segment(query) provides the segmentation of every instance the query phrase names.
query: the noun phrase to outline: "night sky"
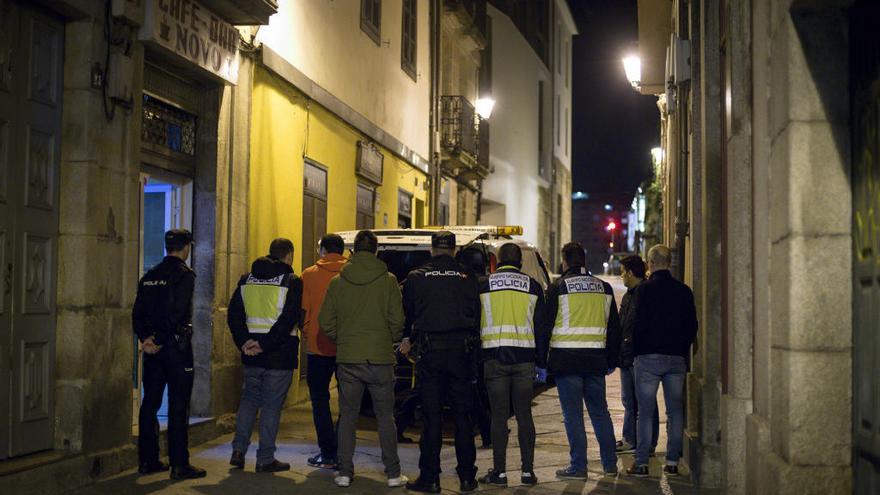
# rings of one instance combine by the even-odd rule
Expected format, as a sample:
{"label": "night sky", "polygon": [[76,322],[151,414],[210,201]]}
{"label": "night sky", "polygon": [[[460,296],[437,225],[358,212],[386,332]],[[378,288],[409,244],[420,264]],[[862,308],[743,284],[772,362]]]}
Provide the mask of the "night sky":
{"label": "night sky", "polygon": [[643,96],[633,90],[626,79],[621,60],[628,51],[633,51],[638,39],[637,0],[568,0],[569,4],[580,34],[574,38],[572,59],[573,109],[572,133],[573,173],[573,190],[590,193],[613,192],[634,193],[639,184],[651,175],[650,149],[659,145],[659,115],[654,96]]}

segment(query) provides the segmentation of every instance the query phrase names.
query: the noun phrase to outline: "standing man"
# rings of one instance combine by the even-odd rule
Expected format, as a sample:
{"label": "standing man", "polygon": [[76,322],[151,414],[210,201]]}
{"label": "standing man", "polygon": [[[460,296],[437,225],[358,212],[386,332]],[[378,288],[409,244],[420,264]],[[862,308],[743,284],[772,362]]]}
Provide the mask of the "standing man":
{"label": "standing man", "polygon": [[493,456],[494,467],[479,482],[499,486],[507,486],[506,465],[506,452],[509,432],[507,425],[511,401],[517,423],[522,465],[521,483],[532,486],[537,483],[534,467],[535,430],[531,409],[537,365],[540,369],[545,367],[548,339],[544,325],[544,293],[538,282],[520,271],[522,260],[521,248],[513,243],[506,243],[498,250],[499,269],[481,281],[481,342],[485,381],[490,401]]}
{"label": "standing man", "polygon": [[428,493],[440,493],[440,454],[442,443],[442,413],[444,400],[449,396],[455,420],[455,448],[458,465],[456,469],[460,480],[460,492],[469,492],[477,488],[475,459],[476,453],[473,431],[472,417],[475,395],[473,385],[473,352],[479,337],[480,302],[477,279],[468,277],[466,270],[453,258],[456,245],[455,235],[447,231],[440,231],[432,235],[432,259],[428,264],[409,273],[403,288],[403,300],[406,322],[401,352],[408,353],[411,339],[418,349],[417,380],[424,419],[424,428],[420,443],[420,475],[417,481],[407,484],[407,490]]}
{"label": "standing man", "polygon": [[671,255],[670,249],[663,245],[656,245],[648,251],[648,267],[652,276],[635,291],[633,299],[633,315],[626,324],[633,326],[631,331],[634,347],[634,362],[636,389],[639,407],[637,423],[637,444],[634,464],[626,473],[641,477],[648,476],[649,447],[652,433],[650,419],[656,406],[654,402],[659,385],[662,381],[668,420],[668,438],[665,471],[667,475],[678,475],[678,462],[682,453],[684,421],[683,387],[687,368],[686,360],[697,331],[697,321],[693,294],[690,288],[673,278],[669,270]]}
{"label": "standing man", "polygon": [[376,256],[378,241],[374,233],[364,230],[355,235],[354,253],[339,275],[331,280],[319,316],[320,329],[337,347],[337,380],[339,384],[340,417],[338,427],[338,473],[334,480],[336,486],[349,487],[354,473],[353,457],[356,440],[356,429],[364,388],[369,389],[377,421],[382,458],[389,487],[403,487],[408,480],[401,472],[397,448],[397,436],[394,419],[395,354],[392,345],[401,339],[404,320],[401,295],[396,278]]}
{"label": "standing man", "polygon": [[[636,429],[638,408],[633,367],[634,352],[631,332],[632,327],[626,323],[632,316],[632,297],[637,287],[645,280],[646,272],[646,265],[640,256],[634,255],[621,259],[621,272],[622,280],[627,289],[620,306],[620,318],[623,331],[623,342],[621,348],[620,376],[621,380],[621,398],[625,411],[622,435],[623,439],[617,442],[617,453],[623,453],[633,452],[637,443]],[[658,439],[659,431],[659,413],[657,409],[655,396],[654,405],[654,414],[652,420],[652,431],[650,455],[654,453]]]}
{"label": "standing man", "polygon": [[313,417],[320,452],[306,461],[310,466],[327,469],[336,469],[337,449],[336,435],[330,405],[330,382],[336,370],[336,345],[320,332],[318,317],[331,279],[339,274],[346,261],[344,255],[344,240],[337,234],[328,234],[321,238],[319,246],[320,259],[312,266],[303,271],[303,303],[304,319],[303,332],[307,346],[307,381],[312,405]]}
{"label": "standing man", "polygon": [[587,479],[587,448],[583,417],[583,408],[585,403],[599,444],[601,461],[605,475],[613,475],[618,472],[613,423],[607,406],[605,375],[613,372],[619,361],[621,334],[618,313],[611,285],[594,276],[585,268],[586,260],[585,251],[578,242],[570,242],[564,246],[562,252],[564,273],[550,287],[547,294],[548,316],[553,319],[550,343],[549,368],[555,377],[567,435],[570,447],[570,466],[556,472],[557,477],[565,479]]}
{"label": "standing man", "polygon": [[294,250],[293,242],[279,237],[271,242],[268,255],[253,261],[251,272],[242,277],[229,305],[227,321],[236,345],[240,349],[244,370],[244,386],[236,423],[236,432],[232,443],[233,449],[230,465],[243,469],[251,435],[258,411],[260,416],[260,443],[257,453],[256,472],[276,472],[289,470],[290,466],[275,459],[276,441],[282,408],[292,381],[293,371],[297,367],[298,339],[295,334],[295,327],[301,317],[302,281],[294,274],[291,266]]}
{"label": "standing man", "polygon": [[191,251],[192,235],[189,230],[175,229],[165,233],[166,257],[140,280],[132,314],[133,328],[141,343],[144,354],[143,365],[143,381],[144,395],[139,414],[140,429],[138,439],[139,473],[146,474],[169,470],[167,465],[159,461],[159,426],[156,415],[162,403],[165,386],[168,385],[168,450],[171,467],[170,477],[177,480],[204,477],[206,472],[189,464],[188,439],[189,406],[193,385],[193,353],[191,344],[192,330],[192,303],[195,275],[186,263]]}

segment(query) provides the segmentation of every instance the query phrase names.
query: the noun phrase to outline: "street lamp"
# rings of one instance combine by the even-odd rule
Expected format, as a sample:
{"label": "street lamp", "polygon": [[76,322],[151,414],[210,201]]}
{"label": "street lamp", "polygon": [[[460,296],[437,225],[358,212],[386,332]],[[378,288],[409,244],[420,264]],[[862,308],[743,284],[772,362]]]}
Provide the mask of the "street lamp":
{"label": "street lamp", "polygon": [[651,149],[651,153],[654,163],[658,163],[662,162],[663,156],[664,154],[662,148],[658,147],[655,147]]}
{"label": "street lamp", "polygon": [[495,100],[490,97],[481,97],[476,100],[475,105],[475,109],[478,115],[484,119],[489,119],[492,112],[495,104]]}
{"label": "street lamp", "polygon": [[622,59],[627,79],[635,90],[640,87],[641,79],[641,62],[639,57],[635,55],[630,55]]}

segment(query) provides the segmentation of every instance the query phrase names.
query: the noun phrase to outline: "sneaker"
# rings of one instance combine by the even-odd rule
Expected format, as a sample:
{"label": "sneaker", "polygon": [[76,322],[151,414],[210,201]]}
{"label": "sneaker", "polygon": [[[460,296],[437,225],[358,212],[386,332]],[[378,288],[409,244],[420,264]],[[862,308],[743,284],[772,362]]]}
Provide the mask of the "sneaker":
{"label": "sneaker", "polygon": [[388,487],[393,488],[405,486],[409,480],[406,476],[401,474],[400,476],[393,478],[389,478],[387,481]]}
{"label": "sneaker", "polygon": [[460,492],[464,493],[473,491],[478,488],[478,481],[474,478],[469,479],[460,480]]}
{"label": "sneaker", "polygon": [[159,461],[144,463],[139,465],[138,473],[143,474],[150,474],[160,472],[164,472],[169,470],[169,465]]}
{"label": "sneaker", "polygon": [[334,478],[334,482],[336,486],[341,487],[349,487],[351,483],[351,478],[352,477],[339,475]]}
{"label": "sneaker", "polygon": [[439,493],[442,491],[438,480],[432,480],[424,479],[420,476],[415,482],[407,483],[406,486],[407,491],[425,493]]}
{"label": "sneaker", "polygon": [[234,450],[230,458],[229,464],[234,467],[239,469],[244,468],[245,464],[245,458],[244,453],[238,450]]}
{"label": "sneaker", "polygon": [[618,454],[627,453],[633,453],[635,450],[635,446],[625,441],[617,441],[616,446],[616,451]]}
{"label": "sneaker", "polygon": [[324,457],[321,453],[307,459],[307,464],[310,466],[319,468],[324,469],[335,469],[337,466],[337,459],[330,457]]}
{"label": "sneaker", "polygon": [[274,458],[271,462],[261,464],[259,463],[257,464],[255,469],[257,473],[270,472],[279,472],[288,471],[290,468],[290,464],[281,462]]}
{"label": "sneaker", "polygon": [[645,477],[649,476],[649,471],[647,465],[634,465],[630,468],[626,470],[627,474],[637,477]]}
{"label": "sneaker", "polygon": [[668,476],[679,476],[679,472],[678,467],[677,465],[666,465],[664,468],[664,473]]}
{"label": "sneaker", "polygon": [[176,466],[171,468],[170,478],[176,480],[180,480],[202,478],[206,476],[206,471],[188,464],[184,466]]}
{"label": "sneaker", "polygon": [[536,476],[533,472],[527,472],[523,471],[521,475],[521,483],[524,485],[528,485],[532,486],[537,484],[538,480]]}
{"label": "sneaker", "polygon": [[560,479],[570,479],[585,480],[589,477],[586,470],[578,470],[572,466],[567,467],[556,471],[556,477]]}
{"label": "sneaker", "polygon": [[508,480],[506,476],[506,473],[502,472],[498,473],[494,469],[490,469],[486,475],[479,479],[480,483],[496,486],[507,487],[508,485]]}
{"label": "sneaker", "polygon": [[617,465],[613,465],[611,466],[603,467],[603,472],[605,476],[616,476],[619,472]]}

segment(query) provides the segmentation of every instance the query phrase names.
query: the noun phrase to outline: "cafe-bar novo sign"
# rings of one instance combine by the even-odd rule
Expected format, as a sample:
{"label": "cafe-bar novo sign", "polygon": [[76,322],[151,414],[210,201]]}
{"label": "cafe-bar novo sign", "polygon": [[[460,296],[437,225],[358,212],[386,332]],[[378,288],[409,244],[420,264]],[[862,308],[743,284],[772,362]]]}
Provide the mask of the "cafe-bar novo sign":
{"label": "cafe-bar novo sign", "polygon": [[191,0],[147,0],[144,23],[140,30],[139,38],[143,41],[157,45],[223,79],[232,84],[237,84],[240,56],[238,49],[239,33],[237,29],[206,8],[198,2]]}

